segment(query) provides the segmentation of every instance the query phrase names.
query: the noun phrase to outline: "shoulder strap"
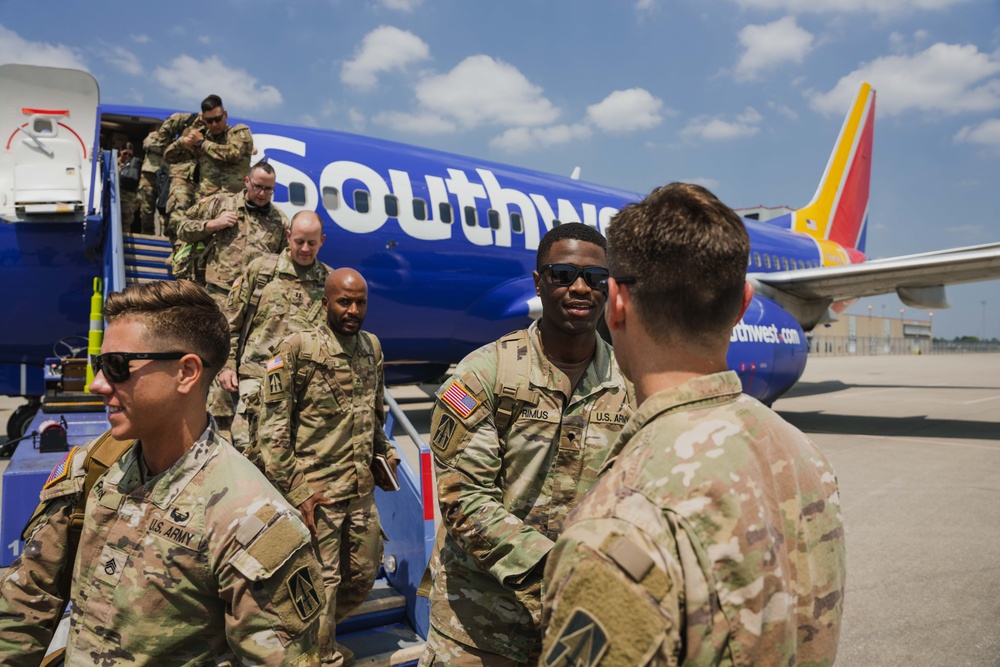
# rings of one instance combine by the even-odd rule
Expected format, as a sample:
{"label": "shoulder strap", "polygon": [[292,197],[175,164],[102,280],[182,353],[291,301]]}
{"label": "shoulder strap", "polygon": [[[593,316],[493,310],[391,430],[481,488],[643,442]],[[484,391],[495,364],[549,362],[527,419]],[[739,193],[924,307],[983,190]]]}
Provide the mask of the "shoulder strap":
{"label": "shoulder strap", "polygon": [[316,369],[316,359],[319,354],[319,340],[315,331],[305,331],[300,333],[301,345],[293,390],[301,397],[311,381]]}
{"label": "shoulder strap", "polygon": [[381,343],[376,336],[367,332],[361,332],[364,336],[364,338],[367,342],[368,346],[371,350],[377,364],[377,361],[382,355]]}
{"label": "shoulder strap", "polygon": [[531,346],[527,330],[518,330],[502,337],[496,342],[497,358],[497,377],[494,389],[495,400],[494,405],[494,422],[500,437],[505,438],[512,423],[525,404],[537,405],[540,397],[537,391],[529,388],[530,369],[530,353],[519,357],[518,348]]}
{"label": "shoulder strap", "polygon": [[278,255],[268,255],[262,261],[251,294],[247,310],[244,314],[244,319],[238,342],[237,363],[240,362],[252,321],[258,308],[264,287],[273,279],[278,261]]}
{"label": "shoulder strap", "polygon": [[85,518],[87,500],[90,492],[100,477],[123,456],[126,451],[134,444],[135,440],[123,441],[115,439],[109,429],[97,439],[89,449],[83,464],[85,475],[83,487],[69,520],[69,533],[67,541],[66,560],[58,588],[64,599],[69,599],[73,573],[73,566]]}

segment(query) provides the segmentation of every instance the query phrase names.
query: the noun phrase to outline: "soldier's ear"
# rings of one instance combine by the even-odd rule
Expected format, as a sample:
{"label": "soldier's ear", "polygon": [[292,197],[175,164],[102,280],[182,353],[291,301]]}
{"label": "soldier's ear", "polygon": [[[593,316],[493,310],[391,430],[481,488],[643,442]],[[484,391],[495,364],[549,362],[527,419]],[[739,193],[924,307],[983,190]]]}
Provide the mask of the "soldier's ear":
{"label": "soldier's ear", "polygon": [[194,354],[187,354],[179,360],[179,369],[177,375],[177,392],[183,394],[189,394],[197,390],[202,380],[206,374],[204,366],[201,358]]}

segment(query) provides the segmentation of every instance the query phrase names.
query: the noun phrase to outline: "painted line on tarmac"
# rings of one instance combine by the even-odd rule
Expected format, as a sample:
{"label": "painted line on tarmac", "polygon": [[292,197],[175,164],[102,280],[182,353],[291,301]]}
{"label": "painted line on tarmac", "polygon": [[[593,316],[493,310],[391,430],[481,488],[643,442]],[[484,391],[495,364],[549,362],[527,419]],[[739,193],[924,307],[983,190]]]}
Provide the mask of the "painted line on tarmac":
{"label": "painted line on tarmac", "polygon": [[1000,399],[1000,395],[993,396],[969,401],[962,402],[966,405],[970,405]]}

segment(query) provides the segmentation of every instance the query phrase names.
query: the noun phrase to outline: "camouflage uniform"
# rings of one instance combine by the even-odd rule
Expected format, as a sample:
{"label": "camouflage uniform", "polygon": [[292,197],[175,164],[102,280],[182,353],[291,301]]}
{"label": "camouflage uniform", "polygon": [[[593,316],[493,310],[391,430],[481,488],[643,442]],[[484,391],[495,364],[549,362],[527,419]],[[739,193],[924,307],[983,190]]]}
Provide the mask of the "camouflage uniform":
{"label": "camouflage uniform", "polygon": [[[251,444],[259,407],[259,389],[264,373],[264,365],[283,338],[296,331],[313,328],[322,324],[324,315],[321,305],[326,277],[332,269],[317,259],[310,267],[302,267],[294,263],[287,249],[276,255],[267,255],[254,259],[233,284],[228,296],[225,312],[229,321],[231,336],[230,356],[226,368],[238,373],[240,394],[233,426],[233,443],[253,461],[257,456],[246,449]],[[250,323],[245,322],[256,290],[259,297]],[[242,356],[237,361],[237,354],[242,349]]]}
{"label": "camouflage uniform", "polygon": [[138,189],[139,213],[142,234],[155,234],[155,221],[156,201],[158,194],[156,182],[156,174],[163,162],[163,151],[164,147],[160,142],[158,134],[150,134],[143,140],[144,157],[141,169],[141,175]]}
{"label": "camouflage uniform", "polygon": [[737,374],[729,372],[696,378],[651,397],[637,410],[616,446],[617,455],[590,494],[572,515],[546,566],[544,665],[580,664],[635,667],[641,665],[832,665],[836,654],[842,610],[845,570],[844,534],[835,474],[823,455],[804,435],[754,399],[742,394]]}
{"label": "camouflage uniform", "polygon": [[197,192],[199,198],[207,197],[221,191],[240,193],[245,185],[245,177],[249,174],[253,143],[252,136],[248,126],[241,124],[231,127],[227,126],[217,134],[209,133],[205,124],[199,121],[197,128],[203,133],[204,141],[192,151],[183,142],[186,131],[168,146],[164,153],[166,160],[171,163],[188,160],[196,160],[198,167],[199,183]]}
{"label": "camouflage uniform", "polygon": [[[138,199],[137,192],[133,191],[128,191],[123,187],[119,187],[120,203],[120,213],[122,224],[123,233],[127,234],[131,234],[131,227],[138,209]],[[119,171],[125,167],[129,161],[119,158]]]}
{"label": "camouflage uniform", "polygon": [[319,568],[309,544],[309,535],[298,514],[284,502],[258,471],[224,441],[211,424],[198,441],[167,472],[143,482],[141,469],[141,443],[129,450],[96,484],[90,496],[76,566],[66,665],[121,665],[220,664],[227,659],[234,664],[300,665],[314,662],[318,614],[325,601],[319,584]]}
{"label": "camouflage uniform", "polygon": [[[594,483],[615,439],[632,412],[632,391],[617,366],[610,346],[598,337],[594,358],[574,390],[568,377],[545,357],[537,322],[525,332],[509,335],[470,354],[460,363],[450,381],[439,390],[431,427],[442,526],[431,562],[433,585],[430,596],[432,630],[454,643],[447,649],[428,643],[420,664],[451,663],[466,645],[524,663],[540,650],[540,585],[542,563],[562,529],[567,515]],[[525,382],[519,385],[517,394],[526,400],[518,403],[506,434],[498,431],[497,422],[505,387],[498,368],[502,358],[505,370],[523,363]]]}
{"label": "camouflage uniform", "polygon": [[[327,325],[284,338],[266,367],[258,439],[268,478],[297,507],[315,493],[335,502],[330,506],[316,506],[317,543],[327,597],[325,624],[320,629],[321,653],[325,664],[337,664],[340,659],[335,647],[335,625],[368,597],[382,557],[381,530],[374,499],[374,480],[371,467],[375,453],[390,459],[398,457],[383,430],[384,418],[382,356],[376,337],[363,331],[353,338],[355,347],[352,354],[345,349],[346,338],[337,337]],[[349,553],[349,562],[344,562],[340,555]]]}
{"label": "camouflage uniform", "polygon": [[178,138],[194,130],[206,131],[206,127],[199,118],[197,113],[175,113],[166,119],[159,129],[156,136],[156,144],[161,147],[163,158],[169,165],[170,179],[169,194],[165,209],[164,224],[168,238],[176,244],[176,230],[178,223],[178,217],[194,203],[197,189],[196,173],[197,169],[197,160],[189,153],[176,152],[168,157],[166,151]]}

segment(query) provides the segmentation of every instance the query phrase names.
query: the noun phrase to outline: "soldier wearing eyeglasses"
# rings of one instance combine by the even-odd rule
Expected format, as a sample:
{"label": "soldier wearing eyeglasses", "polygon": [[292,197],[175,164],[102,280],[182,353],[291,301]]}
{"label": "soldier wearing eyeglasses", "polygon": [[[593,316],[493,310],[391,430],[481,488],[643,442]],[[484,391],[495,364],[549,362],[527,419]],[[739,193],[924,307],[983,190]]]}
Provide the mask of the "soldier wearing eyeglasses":
{"label": "soldier wearing eyeglasses", "polygon": [[610,346],[597,335],[597,324],[604,312],[607,271],[604,236],[580,222],[553,227],[540,241],[533,278],[542,307],[541,318],[526,329],[512,333],[469,354],[439,391],[432,418],[431,434],[442,523],[431,565],[431,627],[421,665],[531,665],[541,650],[540,585],[546,557],[561,532],[565,518],[594,482],[619,432],[632,413],[633,393],[617,366]]}
{"label": "soldier wearing eyeglasses", "polygon": [[[245,187],[240,193],[220,192],[201,200],[185,212],[178,228],[178,237],[188,245],[180,252],[191,254],[195,282],[204,286],[221,308],[225,309],[230,288],[252,259],[261,255],[281,252],[287,245],[286,231],[288,222],[284,214],[271,203],[275,182],[275,171],[269,163],[261,161],[253,166],[244,180]],[[209,402],[210,411],[228,437],[236,405],[236,396],[215,383]],[[182,254],[174,259],[185,260]]]}
{"label": "soldier wearing eyeglasses", "polygon": [[[64,604],[60,580],[65,569],[74,567],[67,553],[72,515],[84,488],[88,488],[70,593],[72,601],[65,665],[175,665],[208,664],[313,665],[317,659],[317,628],[325,597],[309,534],[299,515],[251,464],[224,440],[204,407],[210,381],[226,361],[229,342],[227,320],[205,290],[187,281],[160,281],[109,294],[103,313],[108,323],[100,354],[92,357],[96,374],[89,390],[104,399],[111,431],[84,449],[73,449],[45,483],[39,507],[26,530],[25,550],[0,582],[0,664],[39,664]],[[85,487],[90,456],[108,435],[123,445],[118,461],[104,461],[108,471]]]}

